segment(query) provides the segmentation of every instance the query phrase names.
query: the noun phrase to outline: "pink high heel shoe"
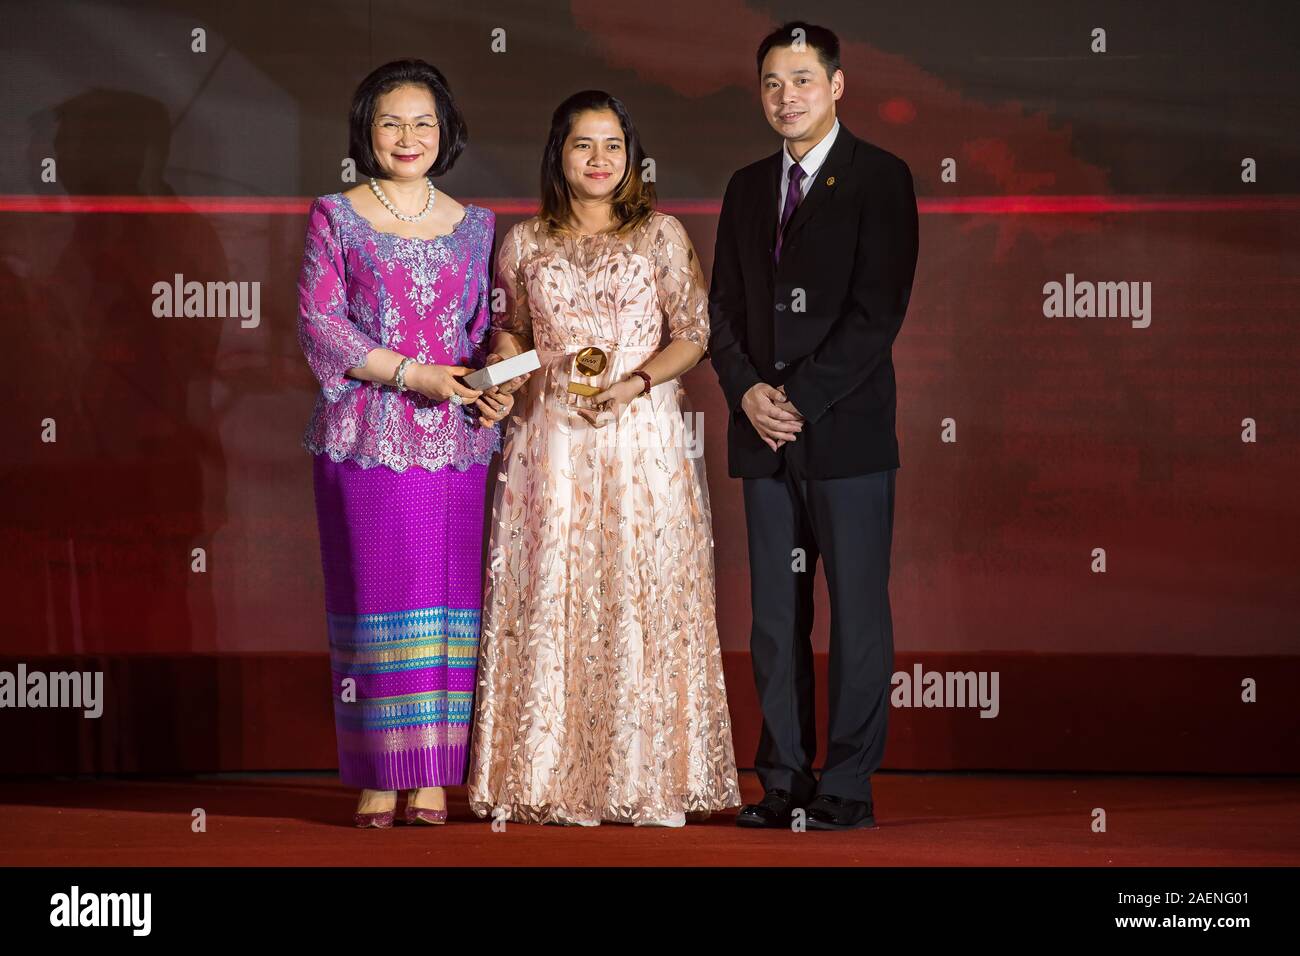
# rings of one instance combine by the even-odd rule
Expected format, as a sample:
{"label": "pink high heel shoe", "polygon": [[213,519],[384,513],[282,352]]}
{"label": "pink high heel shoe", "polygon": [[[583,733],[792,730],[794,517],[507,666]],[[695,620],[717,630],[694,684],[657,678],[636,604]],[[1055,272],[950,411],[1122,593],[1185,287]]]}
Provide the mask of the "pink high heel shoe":
{"label": "pink high heel shoe", "polygon": [[444,797],[444,809],[425,808],[414,804],[413,801],[419,788],[407,792],[407,799],[405,807],[404,817],[406,824],[426,824],[435,825],[446,824],[448,813],[445,807],[445,793]]}
{"label": "pink high heel shoe", "polygon": [[449,815],[446,809],[438,810],[413,806],[408,803],[405,808],[405,823],[410,824],[422,823],[434,825],[445,824]]}
{"label": "pink high heel shoe", "polygon": [[384,829],[391,828],[394,821],[395,811],[391,809],[386,811],[370,812],[354,812],[354,823],[357,828],[379,828]]}

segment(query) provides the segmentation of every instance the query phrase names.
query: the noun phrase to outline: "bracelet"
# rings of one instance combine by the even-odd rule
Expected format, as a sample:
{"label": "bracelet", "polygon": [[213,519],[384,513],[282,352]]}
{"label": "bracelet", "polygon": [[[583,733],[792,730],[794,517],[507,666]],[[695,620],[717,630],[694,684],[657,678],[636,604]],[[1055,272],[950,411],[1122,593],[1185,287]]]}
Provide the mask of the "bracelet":
{"label": "bracelet", "polygon": [[644,382],[644,387],[642,392],[638,393],[638,397],[649,393],[653,385],[652,380],[648,373],[640,369],[634,370],[629,374],[640,377]]}
{"label": "bracelet", "polygon": [[405,383],[405,373],[407,366],[416,360],[411,357],[404,357],[397,367],[394,374],[393,381],[399,391],[406,391],[407,387]]}

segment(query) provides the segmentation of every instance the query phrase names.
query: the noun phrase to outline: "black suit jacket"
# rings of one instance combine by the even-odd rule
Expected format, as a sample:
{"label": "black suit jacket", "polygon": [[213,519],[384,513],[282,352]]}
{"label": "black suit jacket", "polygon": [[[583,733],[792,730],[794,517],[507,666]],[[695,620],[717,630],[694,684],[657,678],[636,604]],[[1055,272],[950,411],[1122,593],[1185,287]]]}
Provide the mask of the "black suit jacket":
{"label": "black suit jacket", "polygon": [[[729,472],[732,477],[772,476],[784,455],[792,470],[812,479],[866,474],[900,466],[895,426],[896,389],[891,350],[908,306],[918,253],[918,217],[911,172],[903,160],[852,135],[843,123],[817,176],[787,226],[779,266],[773,266],[782,166],[781,151],[736,172],[727,185],[718,226],[710,294],[710,354],[731,412],[728,430]],[[774,453],[762,440],[739,405],[746,391],[760,381],[781,386],[806,421],[800,435]]]}

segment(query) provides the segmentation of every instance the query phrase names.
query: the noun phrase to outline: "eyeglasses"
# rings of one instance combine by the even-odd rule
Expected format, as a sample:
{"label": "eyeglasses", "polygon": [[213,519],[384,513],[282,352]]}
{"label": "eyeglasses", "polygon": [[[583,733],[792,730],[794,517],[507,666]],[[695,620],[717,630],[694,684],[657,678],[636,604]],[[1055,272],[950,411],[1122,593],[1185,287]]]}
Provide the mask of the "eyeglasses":
{"label": "eyeglasses", "polygon": [[392,121],[372,124],[385,139],[396,140],[400,138],[404,129],[410,126],[416,138],[423,140],[431,139],[438,124],[423,120],[413,123],[399,123]]}

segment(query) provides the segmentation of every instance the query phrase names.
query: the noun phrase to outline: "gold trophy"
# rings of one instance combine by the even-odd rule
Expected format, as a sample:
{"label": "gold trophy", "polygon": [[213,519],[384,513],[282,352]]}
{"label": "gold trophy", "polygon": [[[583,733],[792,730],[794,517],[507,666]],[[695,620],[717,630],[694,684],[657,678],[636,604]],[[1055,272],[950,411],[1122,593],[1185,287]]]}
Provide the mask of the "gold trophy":
{"label": "gold trophy", "polygon": [[593,346],[587,346],[578,351],[573,361],[568,388],[571,406],[582,405],[590,409],[597,407],[590,400],[604,390],[604,386],[598,381],[608,367],[608,357],[601,348]]}

